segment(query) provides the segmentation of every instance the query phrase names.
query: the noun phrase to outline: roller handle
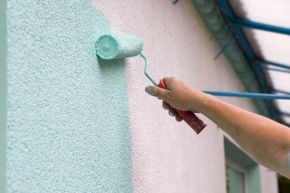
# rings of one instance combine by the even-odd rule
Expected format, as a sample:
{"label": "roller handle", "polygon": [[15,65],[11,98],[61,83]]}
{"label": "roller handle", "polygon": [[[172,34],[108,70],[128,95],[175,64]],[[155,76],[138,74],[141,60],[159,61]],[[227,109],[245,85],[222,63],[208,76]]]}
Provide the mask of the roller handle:
{"label": "roller handle", "polygon": [[[198,134],[206,127],[206,124],[193,113],[190,111],[184,111],[178,110],[173,108],[184,121]],[[163,78],[159,82],[158,87],[165,89],[167,89],[167,87]]]}

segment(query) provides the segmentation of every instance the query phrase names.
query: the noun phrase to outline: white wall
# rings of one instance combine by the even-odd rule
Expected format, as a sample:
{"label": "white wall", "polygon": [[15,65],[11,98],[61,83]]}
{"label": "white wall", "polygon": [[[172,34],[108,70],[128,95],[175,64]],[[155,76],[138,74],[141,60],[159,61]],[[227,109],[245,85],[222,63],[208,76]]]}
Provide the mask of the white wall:
{"label": "white wall", "polygon": [[[144,92],[144,88],[150,83],[143,74],[143,61],[138,56],[127,61],[127,71],[129,98],[130,121],[132,132],[132,150],[134,185],[135,192],[144,193],[152,192],[157,193],[173,192],[186,193],[192,192],[201,193],[225,193],[225,165],[223,145],[223,132],[212,122],[200,115],[208,125],[200,135],[196,135],[186,124],[175,122],[161,107],[161,102],[149,96]],[[175,76],[185,81],[194,88],[233,91],[243,91],[243,87],[230,66],[222,56],[216,60],[212,59],[220,51],[197,22],[188,5],[188,1],[181,1],[174,6],[171,0],[142,0],[120,1],[94,0],[94,6],[103,13],[111,22],[113,31],[118,31],[136,34],[144,39],[144,50],[150,62],[149,66],[150,74],[157,80],[167,76]],[[275,174],[270,172],[263,172],[263,193],[272,188],[271,193],[275,193],[276,187]],[[224,100],[249,110],[253,109],[251,102],[245,99],[233,99],[225,98]]]}
{"label": "white wall", "polygon": [[270,169],[266,168],[262,166],[260,166],[261,178],[262,188],[262,192],[265,193],[278,193],[278,181],[277,174],[273,171]]}

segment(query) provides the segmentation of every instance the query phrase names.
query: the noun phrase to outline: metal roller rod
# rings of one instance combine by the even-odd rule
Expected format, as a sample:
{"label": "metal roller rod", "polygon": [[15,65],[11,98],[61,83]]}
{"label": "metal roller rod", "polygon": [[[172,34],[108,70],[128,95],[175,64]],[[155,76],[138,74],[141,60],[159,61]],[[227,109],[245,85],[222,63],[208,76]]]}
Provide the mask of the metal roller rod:
{"label": "metal roller rod", "polygon": [[242,92],[231,92],[213,91],[202,91],[208,94],[210,94],[216,96],[234,97],[250,98],[255,99],[269,99],[267,100],[279,99],[290,100],[290,95],[272,94],[260,93]]}

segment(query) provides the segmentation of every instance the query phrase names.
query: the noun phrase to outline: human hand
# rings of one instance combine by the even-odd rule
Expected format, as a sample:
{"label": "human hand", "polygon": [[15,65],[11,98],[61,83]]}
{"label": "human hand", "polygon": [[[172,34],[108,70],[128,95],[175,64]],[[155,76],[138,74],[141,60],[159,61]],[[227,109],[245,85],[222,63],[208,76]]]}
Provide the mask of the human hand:
{"label": "human hand", "polygon": [[170,115],[175,116],[177,121],[182,121],[181,117],[179,117],[177,113],[173,108],[184,111],[200,112],[200,104],[202,100],[201,100],[204,93],[201,92],[193,89],[182,81],[175,78],[164,78],[165,83],[167,87],[167,90],[165,89],[160,88],[156,86],[147,86],[145,90],[147,93],[160,99],[163,100],[163,108],[167,110],[168,109]]}

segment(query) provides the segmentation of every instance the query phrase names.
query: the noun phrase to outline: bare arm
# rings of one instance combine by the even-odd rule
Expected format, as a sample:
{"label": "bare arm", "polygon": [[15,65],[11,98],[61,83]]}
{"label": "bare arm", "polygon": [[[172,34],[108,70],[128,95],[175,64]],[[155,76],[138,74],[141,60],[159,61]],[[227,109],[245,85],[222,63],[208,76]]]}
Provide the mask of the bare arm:
{"label": "bare arm", "polygon": [[250,156],[259,163],[276,171],[282,175],[290,179],[290,170],[288,162],[288,155],[290,151],[290,128],[269,119],[242,109],[222,101],[215,97],[196,90],[192,89],[181,81],[174,78],[165,78],[168,90],[161,89],[157,87],[147,87],[146,91],[150,94],[159,98],[166,102],[164,105],[172,114],[176,116],[177,121],[181,121],[181,118],[169,107],[165,104],[169,104],[175,108],[182,110],[189,110],[193,112],[200,112],[206,116],[214,122],[234,139],[248,154]]}

